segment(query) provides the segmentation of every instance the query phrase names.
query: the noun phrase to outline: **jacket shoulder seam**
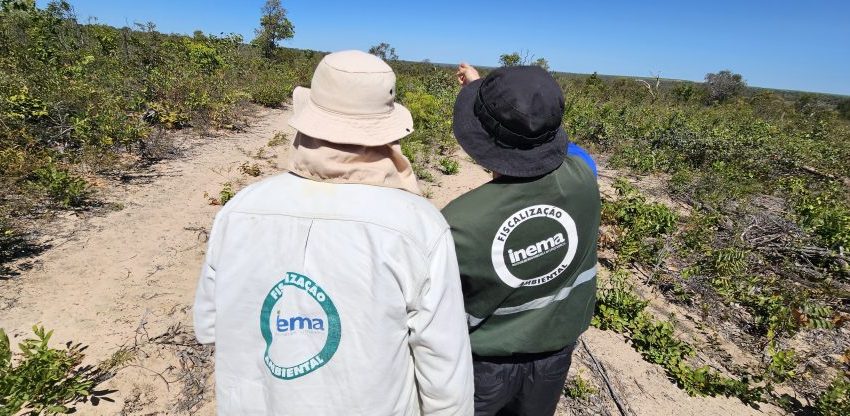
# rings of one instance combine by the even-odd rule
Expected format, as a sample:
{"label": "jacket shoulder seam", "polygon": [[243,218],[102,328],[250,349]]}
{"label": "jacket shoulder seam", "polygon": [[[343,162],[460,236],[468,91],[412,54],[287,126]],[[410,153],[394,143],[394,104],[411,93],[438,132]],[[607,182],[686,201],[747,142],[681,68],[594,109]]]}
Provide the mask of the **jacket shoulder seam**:
{"label": "jacket shoulder seam", "polygon": [[422,249],[422,253],[430,256],[431,251],[441,236],[445,233],[448,228],[440,224],[435,224],[435,228],[439,227],[440,231],[433,244],[417,238],[412,234],[394,227],[363,219],[348,217],[338,217],[322,215],[297,214],[278,212],[267,212],[245,211],[234,209],[228,213],[231,214],[256,215],[271,216],[281,216],[312,220],[343,221],[367,224],[382,228],[398,234],[410,241],[416,246]]}

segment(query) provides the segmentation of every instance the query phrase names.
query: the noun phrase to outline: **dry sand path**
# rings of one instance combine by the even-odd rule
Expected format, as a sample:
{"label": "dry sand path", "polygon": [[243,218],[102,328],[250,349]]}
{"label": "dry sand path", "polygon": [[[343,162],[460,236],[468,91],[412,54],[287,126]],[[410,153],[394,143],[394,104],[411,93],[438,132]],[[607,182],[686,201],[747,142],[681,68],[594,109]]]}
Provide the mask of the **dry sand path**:
{"label": "dry sand path", "polygon": [[[105,189],[105,198],[124,207],[120,210],[85,218],[66,217],[58,222],[56,235],[67,236],[53,242],[53,247],[31,260],[33,267],[14,279],[0,282],[0,327],[6,328],[15,343],[30,334],[33,323],[55,329],[54,345],[70,340],[88,345],[87,362],[96,363],[110,358],[123,347],[132,348],[136,359],[100,388],[118,390],[107,396],[114,400],[79,406],[78,415],[138,415],[195,413],[201,415],[214,414],[211,380],[202,385],[210,370],[209,350],[191,345],[191,307],[198,269],[205,249],[205,234],[219,206],[210,205],[208,196],[217,196],[226,181],[237,187],[280,172],[288,153],[288,145],[268,149],[267,144],[276,132],[293,133],[286,123],[290,112],[283,110],[261,110],[246,131],[208,139],[183,139],[184,156],[159,163],[130,184]],[[597,361],[604,367],[628,413],[638,415],[731,415],[782,414],[772,407],[756,411],[731,398],[691,398],[668,381],[661,368],[647,363],[619,335],[592,329],[582,338]],[[437,185],[426,185],[437,207],[488,180],[489,174],[460,154],[460,174],[437,177]],[[597,383],[600,393],[583,404],[563,401],[560,414],[620,414],[603,385]],[[570,374],[581,371],[584,377],[597,382],[589,355],[580,348]],[[256,178],[243,174],[238,167],[244,162],[257,163],[263,174]]]}

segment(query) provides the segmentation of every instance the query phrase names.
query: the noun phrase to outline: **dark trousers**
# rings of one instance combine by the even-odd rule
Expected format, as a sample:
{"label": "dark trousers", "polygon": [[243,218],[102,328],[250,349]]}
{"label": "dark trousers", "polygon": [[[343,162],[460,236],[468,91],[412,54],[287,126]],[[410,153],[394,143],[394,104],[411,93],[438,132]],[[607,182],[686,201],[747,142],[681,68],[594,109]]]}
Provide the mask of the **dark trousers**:
{"label": "dark trousers", "polygon": [[475,416],[550,416],[554,414],[563,391],[565,381],[572,359],[572,354],[576,344],[571,344],[561,350],[551,353],[527,354],[508,357],[473,357],[475,392]]}

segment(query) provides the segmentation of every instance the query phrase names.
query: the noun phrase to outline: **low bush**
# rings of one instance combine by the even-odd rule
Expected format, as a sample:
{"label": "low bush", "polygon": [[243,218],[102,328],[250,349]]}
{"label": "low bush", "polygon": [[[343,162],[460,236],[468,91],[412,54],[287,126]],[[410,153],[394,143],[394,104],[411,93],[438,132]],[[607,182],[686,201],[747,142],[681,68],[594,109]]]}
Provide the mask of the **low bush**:
{"label": "low bush", "polygon": [[264,72],[254,80],[248,88],[248,91],[251,97],[252,102],[268,107],[276,108],[282,106],[291,96],[293,90],[293,86],[289,80],[281,73],[274,69]]}
{"label": "low bush", "polygon": [[0,415],[11,416],[23,411],[33,415],[65,413],[71,413],[75,404],[79,403],[89,397],[95,384],[95,372],[89,367],[81,366],[84,355],[82,345],[69,343],[65,349],[55,349],[48,346],[54,331],[46,331],[41,327],[34,327],[35,338],[27,338],[19,345],[21,352],[17,358],[13,356],[8,336],[0,328]]}
{"label": "low bush", "polygon": [[639,193],[635,187],[624,180],[617,180],[614,185],[619,197],[616,201],[604,201],[602,215],[604,223],[614,225],[616,237],[612,244],[617,256],[618,264],[627,264],[633,261],[640,261],[655,264],[661,261],[661,251],[665,243],[664,237],[675,229],[678,219],[677,214],[663,204],[647,202],[646,198]]}
{"label": "low bush", "polygon": [[738,379],[729,378],[706,366],[693,366],[688,362],[695,354],[695,348],[677,337],[672,323],[668,321],[657,321],[646,309],[648,303],[635,294],[632,287],[627,281],[628,273],[623,270],[617,270],[612,275],[606,285],[599,289],[596,309],[592,322],[595,327],[625,334],[631,342],[634,349],[639,352],[648,361],[661,366],[673,380],[689,394],[696,396],[710,396],[721,395],[735,397],[748,404],[755,405],[764,399],[762,389],[751,386],[746,378]]}
{"label": "low bush", "polygon": [[439,160],[440,169],[444,174],[449,175],[454,175],[460,172],[460,167],[458,162],[448,157],[444,157]]}
{"label": "low bush", "polygon": [[818,415],[825,416],[841,416],[850,414],[850,378],[845,375],[839,375],[817,399],[814,406],[814,410]]}
{"label": "low bush", "polygon": [[600,391],[589,381],[583,378],[580,370],[572,379],[568,381],[564,389],[564,395],[573,399],[581,401],[586,400],[592,396],[596,395]]}
{"label": "low bush", "polygon": [[57,203],[64,207],[77,207],[83,204],[88,193],[86,182],[82,179],[75,177],[66,171],[58,169],[53,164],[47,166],[39,169],[34,172],[36,179],[36,184],[47,192],[48,195]]}

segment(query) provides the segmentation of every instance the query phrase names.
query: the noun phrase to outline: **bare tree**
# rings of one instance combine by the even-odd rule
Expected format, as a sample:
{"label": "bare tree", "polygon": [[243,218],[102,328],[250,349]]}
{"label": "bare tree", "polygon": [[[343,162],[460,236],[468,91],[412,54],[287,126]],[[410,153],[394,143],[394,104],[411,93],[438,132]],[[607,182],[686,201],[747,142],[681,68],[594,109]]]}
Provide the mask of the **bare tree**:
{"label": "bare tree", "polygon": [[648,90],[652,98],[652,102],[656,100],[658,96],[660,85],[660,73],[655,73],[657,74],[652,74],[654,78],[655,82],[652,84],[643,79],[635,80],[638,82],[643,84]]}

